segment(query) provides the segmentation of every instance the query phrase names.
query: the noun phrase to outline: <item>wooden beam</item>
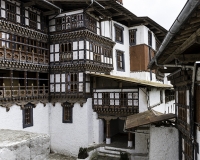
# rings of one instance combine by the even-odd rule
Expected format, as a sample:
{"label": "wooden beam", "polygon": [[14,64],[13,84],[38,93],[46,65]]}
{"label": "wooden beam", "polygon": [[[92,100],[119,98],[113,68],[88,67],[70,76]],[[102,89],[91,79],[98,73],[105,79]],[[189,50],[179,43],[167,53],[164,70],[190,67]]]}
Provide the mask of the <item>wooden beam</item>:
{"label": "wooden beam", "polygon": [[124,17],[120,18],[114,20],[119,21],[130,19],[130,17]]}
{"label": "wooden beam", "polygon": [[23,4],[24,7],[28,7],[32,6],[36,4],[36,1],[30,1],[32,2],[27,2]]}
{"label": "wooden beam", "polygon": [[119,16],[124,14],[120,12],[121,13],[116,13],[111,16],[114,17]]}
{"label": "wooden beam", "polygon": [[184,63],[191,62],[200,61],[200,53],[196,53],[198,54],[187,54],[175,55],[175,58],[182,62],[186,62]]}
{"label": "wooden beam", "polygon": [[171,53],[169,57],[164,60],[165,61],[161,63],[168,63],[174,59],[174,55],[180,54],[184,52],[184,51],[195,43],[199,41],[199,38],[197,37],[200,37],[200,27],[196,32],[191,35],[187,40],[172,53]]}
{"label": "wooden beam", "polygon": [[55,11],[47,11],[42,14],[45,16],[55,14]]}

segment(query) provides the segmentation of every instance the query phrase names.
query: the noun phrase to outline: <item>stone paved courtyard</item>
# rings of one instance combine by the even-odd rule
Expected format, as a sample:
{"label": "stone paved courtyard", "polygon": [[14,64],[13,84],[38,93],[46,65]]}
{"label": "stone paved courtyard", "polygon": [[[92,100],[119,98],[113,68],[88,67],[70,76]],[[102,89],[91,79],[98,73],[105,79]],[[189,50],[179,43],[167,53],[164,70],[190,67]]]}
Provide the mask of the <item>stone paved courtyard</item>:
{"label": "stone paved courtyard", "polygon": [[78,158],[72,157],[67,156],[59,154],[52,153],[54,154],[50,154],[48,160],[75,160]]}

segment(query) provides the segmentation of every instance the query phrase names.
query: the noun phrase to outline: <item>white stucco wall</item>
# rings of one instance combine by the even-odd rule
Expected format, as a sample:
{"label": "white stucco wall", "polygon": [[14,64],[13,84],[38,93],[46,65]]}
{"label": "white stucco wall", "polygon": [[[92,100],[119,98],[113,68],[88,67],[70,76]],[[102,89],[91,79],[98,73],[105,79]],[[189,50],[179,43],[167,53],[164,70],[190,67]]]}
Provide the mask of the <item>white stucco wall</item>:
{"label": "white stucco wall", "polygon": [[178,135],[178,131],[176,128],[172,127],[157,127],[151,126],[150,129],[150,145],[149,156],[149,160],[178,160],[178,152],[179,154],[178,147],[178,139],[179,141]]}
{"label": "white stucco wall", "polygon": [[[112,40],[115,41],[115,28],[114,24],[116,24],[124,28],[123,33],[123,43],[120,43],[116,42],[115,46],[113,48],[113,64],[114,70],[111,71],[111,75],[124,76],[129,76],[130,74],[130,64],[129,47],[129,32],[128,27],[125,26],[121,24],[114,21],[112,21]],[[124,71],[118,71],[117,69],[116,50],[119,50],[124,52]]]}
{"label": "white stucco wall", "polygon": [[147,105],[147,99],[146,92],[147,94],[146,89],[147,88],[140,88],[139,91],[139,112],[143,112],[148,110]]}
{"label": "white stucco wall", "polygon": [[154,33],[148,28],[146,26],[142,25],[138,26],[130,27],[129,30],[133,29],[137,29],[136,34],[136,45],[144,44],[148,45],[148,31],[151,31],[152,35],[152,47],[155,51],[156,47],[156,43],[154,42],[156,42]]}
{"label": "white stucco wall", "polygon": [[[61,103],[56,103],[55,107],[51,105],[51,113],[50,118],[51,132],[50,137],[51,135],[51,151],[56,152],[64,154],[73,155],[77,156],[79,148],[82,147],[87,147],[94,144],[98,144],[102,142],[103,142],[103,124],[102,120],[97,119],[97,115],[93,112],[92,107],[92,99],[88,98],[86,103],[85,103],[82,108],[79,103],[75,103],[73,109],[73,122],[71,123],[62,123],[62,108],[60,104]],[[102,132],[99,131],[101,130]]]}
{"label": "white stucco wall", "polygon": [[40,103],[38,104],[37,104],[36,108],[33,108],[33,126],[29,127],[23,129],[23,120],[22,111],[19,106],[15,105],[14,105],[11,107],[9,112],[6,112],[6,109],[2,107],[0,107],[0,120],[1,118],[0,124],[0,128],[3,129],[20,130],[33,132],[38,133],[44,133],[49,134],[49,104],[46,104],[44,108],[44,105]]}
{"label": "white stucco wall", "polygon": [[[150,72],[145,72],[141,71],[143,72],[131,72],[130,75],[131,78],[135,78],[145,80],[150,81],[150,77]],[[152,73],[152,80],[151,81],[154,82],[160,82],[158,81],[157,81],[154,73]]]}

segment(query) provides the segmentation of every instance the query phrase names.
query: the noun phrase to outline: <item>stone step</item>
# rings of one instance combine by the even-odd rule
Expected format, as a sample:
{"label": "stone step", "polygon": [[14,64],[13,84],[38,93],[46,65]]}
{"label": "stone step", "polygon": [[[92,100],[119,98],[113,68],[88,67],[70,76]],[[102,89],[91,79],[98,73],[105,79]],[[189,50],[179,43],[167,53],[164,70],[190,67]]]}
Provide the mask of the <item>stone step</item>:
{"label": "stone step", "polygon": [[113,157],[109,157],[98,155],[98,156],[93,158],[92,160],[120,160],[120,158]]}
{"label": "stone step", "polygon": [[101,156],[110,157],[120,158],[120,154],[116,154],[107,152],[103,152],[99,151],[97,154]]}
{"label": "stone step", "polygon": [[132,149],[121,148],[117,148],[108,146],[103,147],[105,148],[105,150],[115,151],[120,152],[128,152],[128,153],[132,151]]}
{"label": "stone step", "polygon": [[97,154],[101,156],[110,157],[120,158],[120,151],[111,150],[107,149],[104,147],[100,147],[100,148]]}

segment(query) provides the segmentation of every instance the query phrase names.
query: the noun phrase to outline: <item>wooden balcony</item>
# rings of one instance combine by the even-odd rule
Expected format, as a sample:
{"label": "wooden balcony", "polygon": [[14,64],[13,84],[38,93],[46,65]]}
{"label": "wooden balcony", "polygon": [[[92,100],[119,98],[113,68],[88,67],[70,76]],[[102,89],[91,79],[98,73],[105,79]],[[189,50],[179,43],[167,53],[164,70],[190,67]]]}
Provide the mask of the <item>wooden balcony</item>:
{"label": "wooden balcony", "polygon": [[0,60],[7,61],[13,61],[21,63],[23,62],[24,63],[28,63],[44,65],[48,65],[49,61],[49,56],[48,56],[45,54],[41,55],[43,54],[34,53],[33,51],[31,52],[26,51],[26,52],[21,50],[20,48],[17,50],[11,49],[4,47],[0,47]]}
{"label": "wooden balcony", "polygon": [[138,92],[95,92],[93,95],[93,110],[99,114],[120,115],[122,116],[125,115],[129,115],[139,113],[139,105]]}
{"label": "wooden balcony", "polygon": [[0,86],[0,100],[14,100],[29,99],[41,99],[48,98],[49,91],[49,87],[44,85],[42,86],[24,86],[19,86],[21,85],[15,86],[5,86],[3,83],[3,86]]}

